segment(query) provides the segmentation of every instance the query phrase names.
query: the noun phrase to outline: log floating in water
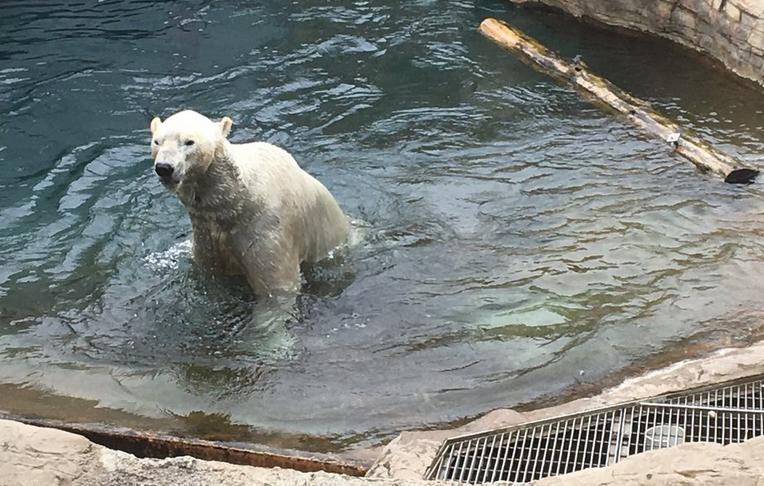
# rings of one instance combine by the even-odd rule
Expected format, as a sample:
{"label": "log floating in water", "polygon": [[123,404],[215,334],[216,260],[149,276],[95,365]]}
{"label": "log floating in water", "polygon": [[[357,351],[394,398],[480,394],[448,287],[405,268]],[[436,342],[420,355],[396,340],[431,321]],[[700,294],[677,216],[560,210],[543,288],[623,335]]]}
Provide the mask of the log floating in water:
{"label": "log floating in water", "polygon": [[671,146],[676,153],[684,157],[704,171],[716,172],[724,177],[725,182],[734,183],[750,183],[759,175],[758,170],[743,166],[730,156],[719,151],[705,143],[696,136],[653,110],[646,102],[633,97],[606,80],[589,72],[582,63],[567,61],[523,33],[496,19],[488,18],[481,23],[480,29],[483,34],[509,50],[531,66],[565,83],[569,83],[583,92],[590,98],[613,109],[622,114],[633,124],[647,132],[656,136]]}

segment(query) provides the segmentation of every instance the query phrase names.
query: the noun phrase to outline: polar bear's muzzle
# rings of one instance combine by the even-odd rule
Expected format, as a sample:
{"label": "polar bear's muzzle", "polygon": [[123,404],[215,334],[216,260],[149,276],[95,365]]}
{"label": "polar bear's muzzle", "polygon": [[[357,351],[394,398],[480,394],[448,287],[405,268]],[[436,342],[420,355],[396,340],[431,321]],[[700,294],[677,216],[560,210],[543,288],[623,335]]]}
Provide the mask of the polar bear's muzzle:
{"label": "polar bear's muzzle", "polygon": [[173,166],[171,164],[163,162],[155,163],[155,171],[160,178],[164,179],[168,179],[172,177],[174,170]]}
{"label": "polar bear's muzzle", "polygon": [[179,173],[171,163],[163,162],[157,162],[154,166],[154,170],[159,177],[162,183],[166,186],[176,186],[179,182]]}

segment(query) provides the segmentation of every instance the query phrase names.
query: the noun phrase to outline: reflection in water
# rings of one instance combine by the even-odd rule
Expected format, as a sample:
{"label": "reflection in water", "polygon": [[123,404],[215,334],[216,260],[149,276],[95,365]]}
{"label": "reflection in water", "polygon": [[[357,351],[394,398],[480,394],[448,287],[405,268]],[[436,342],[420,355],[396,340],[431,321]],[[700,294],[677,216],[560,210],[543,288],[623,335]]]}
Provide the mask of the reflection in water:
{"label": "reflection in water", "polygon": [[[731,187],[705,177],[640,134],[508,56],[475,31],[481,19],[489,14],[509,20],[568,57],[579,53],[591,67],[756,166],[763,147],[761,94],[664,42],[597,31],[554,13],[519,10],[500,0],[484,2],[343,3],[155,2],[112,1],[66,6],[56,1],[4,4],[0,24],[0,374],[2,408],[31,409],[30,389],[57,394],[62,408],[110,407],[113,421],[132,424],[139,415],[148,427],[253,440],[328,449],[374,440],[404,428],[422,426],[531,401],[585,381],[599,382],[667,354],[684,342],[702,340],[729,345],[755,336],[764,267],[760,187]],[[285,147],[330,189],[347,212],[365,224],[361,242],[306,271],[303,292],[283,325],[269,328],[256,323],[269,320],[242,282],[204,278],[190,261],[190,226],[182,206],[154,179],[148,154],[148,121],[185,108],[234,119],[233,141],[266,140]]]}

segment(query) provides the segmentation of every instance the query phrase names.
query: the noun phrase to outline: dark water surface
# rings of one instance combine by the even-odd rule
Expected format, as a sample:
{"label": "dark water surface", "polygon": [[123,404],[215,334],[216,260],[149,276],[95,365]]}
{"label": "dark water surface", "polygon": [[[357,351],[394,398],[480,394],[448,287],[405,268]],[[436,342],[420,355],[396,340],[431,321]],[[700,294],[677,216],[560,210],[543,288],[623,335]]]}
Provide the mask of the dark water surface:
{"label": "dark water surface", "polygon": [[[86,411],[113,410],[100,419],[123,423],[214,423],[182,431],[204,435],[218,421],[265,442],[300,436],[291,446],[330,449],[368,443],[402,429],[426,426],[532,401],[582,383],[594,383],[695,340],[735,344],[756,333],[764,281],[764,194],[758,185],[737,188],[701,174],[654,142],[520,63],[480,36],[476,25],[489,14],[512,22],[568,56],[580,53],[592,68],[755,165],[764,147],[764,96],[709,64],[665,42],[599,31],[554,13],[517,9],[502,1],[334,2],[105,1],[95,2],[3,2],[0,6],[0,357],[1,409],[37,410],[92,418]],[[283,336],[265,335],[250,324],[258,309],[247,289],[204,279],[190,261],[190,224],[181,204],[155,180],[148,155],[148,123],[153,114],[167,115],[184,108],[234,119],[233,141],[266,140],[289,149],[301,164],[325,183],[350,215],[364,222],[364,241],[343,255],[314,269]]]}

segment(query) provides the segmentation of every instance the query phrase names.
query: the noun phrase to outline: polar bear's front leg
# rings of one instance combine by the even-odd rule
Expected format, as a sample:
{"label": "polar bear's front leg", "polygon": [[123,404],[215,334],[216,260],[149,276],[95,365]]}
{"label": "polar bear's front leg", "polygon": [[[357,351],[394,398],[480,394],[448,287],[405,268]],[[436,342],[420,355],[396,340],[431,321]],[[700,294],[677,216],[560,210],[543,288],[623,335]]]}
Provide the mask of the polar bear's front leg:
{"label": "polar bear's front leg", "polygon": [[258,233],[254,236],[242,235],[234,238],[233,244],[244,274],[256,296],[260,298],[269,299],[285,296],[295,296],[300,287],[300,263],[298,254],[292,243],[278,234],[265,237],[261,236],[267,233]]}
{"label": "polar bear's front leg", "polygon": [[263,262],[261,257],[253,255],[245,258],[245,275],[256,296],[269,299],[296,295],[300,285],[300,270],[298,260],[291,255],[284,255],[268,262]]}
{"label": "polar bear's front leg", "polygon": [[243,271],[234,255],[231,253],[226,233],[211,222],[201,222],[192,218],[193,229],[193,257],[195,262],[205,271],[215,275],[244,275]]}

